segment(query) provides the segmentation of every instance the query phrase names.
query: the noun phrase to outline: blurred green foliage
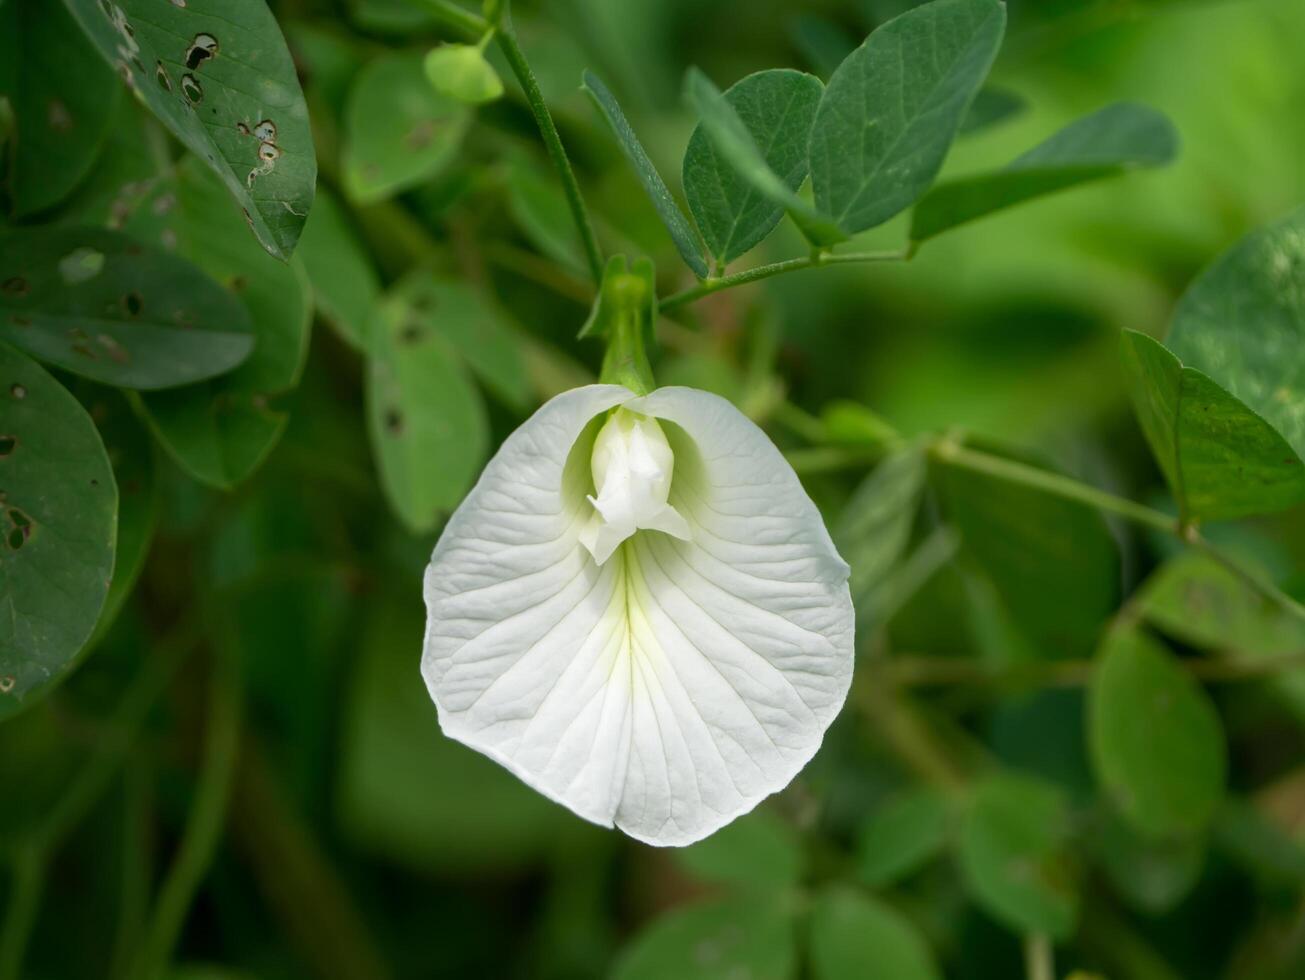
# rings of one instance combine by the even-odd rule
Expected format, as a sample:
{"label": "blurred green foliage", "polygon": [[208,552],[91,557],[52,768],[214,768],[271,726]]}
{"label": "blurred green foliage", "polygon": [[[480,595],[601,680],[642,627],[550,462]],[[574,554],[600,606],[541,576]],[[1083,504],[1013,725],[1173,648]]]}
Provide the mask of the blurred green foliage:
{"label": "blurred green foliage", "polygon": [[[654,850],[584,823],[441,732],[419,674],[422,570],[441,526],[495,446],[547,397],[597,377],[602,346],[573,340],[591,310],[590,257],[505,51],[441,65],[469,36],[432,0],[0,0],[1,232],[24,262],[40,256],[29,243],[94,225],[96,252],[134,275],[102,335],[42,346],[31,325],[0,324],[0,611],[0,885],[0,980],[464,977],[843,978],[1289,980],[1305,973],[1305,627],[1284,607],[1305,596],[1305,520],[1301,486],[1301,204],[1305,199],[1305,7],[1297,0],[1009,0],[1007,33],[986,88],[962,121],[926,211],[855,221],[853,248],[877,253],[937,234],[910,261],[811,268],[679,305],[658,321],[657,379],[717,390],[762,424],[799,468],[852,568],[860,655],[852,698],[814,761],[789,789],[709,839],[678,852]],[[663,297],[696,287],[679,257],[708,262],[680,199],[731,271],[810,253],[791,222],[735,262],[794,202],[707,139],[711,132],[764,134],[770,118],[747,97],[777,67],[829,77],[872,28],[915,5],[909,0],[521,0],[514,27],[576,170],[604,250],[653,258]],[[190,375],[126,374],[111,345],[134,346],[149,328],[185,353]],[[724,95],[703,130],[681,94],[685,69],[697,65]],[[1063,474],[1154,507],[1139,525],[1058,483]],[[1090,114],[1119,102],[1143,138],[1120,145],[1094,138]],[[807,162],[775,143],[762,156],[791,193]],[[1161,527],[1167,514],[1235,522],[1206,524],[1193,550]],[[220,352],[252,328],[256,350],[228,374]],[[587,67],[615,94],[598,115],[580,86]],[[38,497],[58,518],[30,535],[21,502]],[[77,302],[76,262],[50,281],[61,302]],[[617,144],[605,119],[620,113],[645,152]],[[815,202],[845,198],[834,176],[816,174]],[[0,315],[28,295],[0,274]],[[45,575],[10,573],[23,550]],[[40,425],[44,444],[5,442]]]}

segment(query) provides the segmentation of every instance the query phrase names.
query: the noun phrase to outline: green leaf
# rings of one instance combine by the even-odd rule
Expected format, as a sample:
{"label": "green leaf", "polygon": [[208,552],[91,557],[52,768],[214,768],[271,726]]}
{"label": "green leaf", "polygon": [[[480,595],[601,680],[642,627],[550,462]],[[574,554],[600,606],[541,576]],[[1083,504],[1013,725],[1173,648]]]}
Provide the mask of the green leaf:
{"label": "green leaf", "polygon": [[924,451],[914,445],[898,451],[884,459],[860,485],[844,509],[832,533],[839,550],[851,567],[850,587],[852,596],[859,609],[869,613],[883,603],[893,575],[905,554],[923,490],[927,469]]}
{"label": "green leaf", "polygon": [[816,77],[795,71],[776,69],[750,74],[722,94],[700,72],[691,68],[685,83],[686,97],[702,120],[691,136],[683,162],[683,183],[690,210],[712,252],[720,263],[727,263],[747,252],[772,232],[788,207],[811,210],[796,194],[808,174],[807,149],[810,130],[824,87]]}
{"label": "green leaf", "polygon": [[127,399],[115,392],[98,386],[82,385],[77,392],[96,425],[112,467],[119,495],[115,560],[109,592],[88,648],[98,644],[113,625],[134,588],[147,559],[155,530],[159,498],[153,447],[147,430],[131,409]]}
{"label": "green leaf", "polygon": [[1269,423],[1300,457],[1305,457],[1305,358],[1300,357],[1305,344],[1305,208],[1300,209],[1251,233],[1223,255],[1190,286],[1175,314],[1166,344],[1184,363],[1202,372]]}
{"label": "green leaf", "polygon": [[792,827],[764,810],[758,810],[740,818],[703,840],[675,852],[677,860],[694,875],[705,880],[768,889],[780,889],[797,884],[803,872],[804,858],[800,842]]}
{"label": "green leaf", "polygon": [[1125,330],[1122,339],[1122,357],[1131,400],[1144,433],[1185,518],[1196,520],[1222,520],[1283,510],[1305,500],[1305,466],[1295,451],[1265,419],[1198,369],[1185,365],[1168,349],[1144,334]]}
{"label": "green leaf", "polygon": [[275,18],[263,0],[228,0],[219,6],[159,2],[155,0],[64,0],[104,58],[119,71],[131,89],[188,149],[211,168],[242,210],[257,237],[271,254],[284,258],[292,254],[313,201],[317,168],[307,109],[291,57]]}
{"label": "green leaf", "polygon": [[797,958],[793,912],[786,901],[773,895],[738,895],[684,906],[666,914],[636,936],[621,955],[612,974],[613,980],[721,980],[746,975],[752,980],[796,980]]}
{"label": "green leaf", "polygon": [[992,213],[1052,193],[1095,180],[1121,175],[1131,170],[1168,164],[1175,157],[1178,147],[1177,133],[1165,115],[1148,107],[1119,102],[1070,124],[999,171],[946,181],[932,188],[917,204],[912,221],[911,238],[918,243]]}
{"label": "green leaf", "polygon": [[479,291],[459,281],[439,278],[429,273],[417,272],[405,278],[399,287],[408,308],[407,326],[432,329],[446,339],[481,381],[503,402],[518,409],[526,408],[530,403],[529,379],[519,337],[501,311]]}
{"label": "green leaf", "polygon": [[888,905],[845,888],[832,888],[823,892],[814,902],[810,914],[810,953],[814,980],[844,980],[855,977],[859,980],[942,980],[942,972],[921,933],[911,922]]}
{"label": "green leaf", "polygon": [[1139,832],[1150,837],[1194,834],[1207,827],[1223,797],[1227,762],[1225,741],[1219,716],[1206,693],[1163,646],[1133,626],[1110,630],[1103,643],[1089,691],[1088,735],[1093,764],[1100,782],[1113,798],[1122,816]]}
{"label": "green leaf", "polygon": [[16,136],[10,161],[9,182],[16,216],[30,215],[59,203],[88,175],[104,142],[120,98],[121,88],[61,3],[44,0],[12,0],[0,14],[0,32],[11,32],[22,39],[9,80],[0,76],[0,97],[8,97],[16,116]]}
{"label": "green leaf", "polygon": [[556,182],[542,177],[534,168],[517,161],[510,168],[508,174],[508,205],[511,216],[523,233],[536,248],[555,261],[578,274],[588,275],[587,265],[566,198]]}
{"label": "green leaf", "polygon": [[412,531],[422,533],[433,529],[469,489],[484,460],[490,438],[484,403],[467,377],[451,342],[431,327],[424,311],[414,305],[408,286],[384,298],[371,325],[371,346],[366,383],[366,401],[372,448],[386,496],[395,512]]}
{"label": "green leaf", "polygon": [[1004,609],[1043,658],[1087,656],[1095,646],[1101,625],[1115,608],[1119,597],[1119,554],[1114,540],[1100,513],[1088,507],[999,477],[954,465],[941,458],[931,470],[947,517],[961,533],[962,553],[986,573]]}
{"label": "green leaf", "polygon": [[949,801],[938,792],[926,788],[906,792],[887,802],[872,813],[862,826],[859,836],[857,866],[859,877],[869,885],[877,888],[892,884],[912,874],[944,849],[953,831],[953,813]]}
{"label": "green leaf", "polygon": [[1245,581],[1211,557],[1197,551],[1185,551],[1167,562],[1149,578],[1131,601],[1144,619],[1167,635],[1193,647],[1249,657],[1290,655],[1305,649],[1305,623],[1248,586]]}
{"label": "green leaf", "polygon": [[794,18],[788,32],[794,46],[815,73],[823,78],[828,78],[857,45],[855,39],[840,25],[817,15],[802,12]]}
{"label": "green leaf", "polygon": [[314,303],[318,311],[345,341],[359,350],[367,349],[367,328],[380,294],[380,281],[368,253],[357,237],[346,213],[331,193],[324,189],[320,189],[314,209],[305,227],[298,252],[312,286]]}
{"label": "green leaf", "polygon": [[1203,836],[1151,839],[1140,835],[1116,815],[1111,813],[1093,842],[1096,856],[1117,892],[1134,908],[1153,916],[1163,914],[1175,908],[1193,889],[1205,865],[1207,842]]}
{"label": "green leaf", "polygon": [[959,859],[966,888],[977,903],[1004,924],[1020,933],[1042,933],[1061,940],[1072,934],[1078,915],[1078,898],[1073,874],[1065,849],[1068,832],[1068,813],[1062,794],[1052,785],[1020,776],[1001,774],[986,778],[976,786],[961,835]]}
{"label": "green leaf", "polygon": [[583,76],[583,87],[608,125],[667,229],[681,257],[698,278],[706,278],[708,274],[707,260],[696,232],[682,212],[632,129],[614,96],[594,74],[586,70]]}
{"label": "green leaf", "polygon": [[884,24],[844,61],[830,79],[812,128],[810,154],[812,183],[817,207],[851,234],[879,225],[911,205],[936,178],[951,143],[996,55],[1005,30],[1005,5],[997,0],[933,0]]}
{"label": "green leaf", "polygon": [[242,220],[226,207],[221,186],[192,159],[186,162],[172,179],[162,182],[149,203],[130,223],[130,229],[145,237],[157,235],[239,298],[253,323],[258,343],[253,354],[236,370],[218,379],[172,391],[142,395],[142,403],[151,431],[182,468],[205,485],[228,490],[249,477],[280,439],[287,417],[274,406],[275,399],[297,386],[307,355],[311,321],[310,287],[300,262],[282,263],[263,253],[246,233]]}
{"label": "green leaf", "polygon": [[118,494],[109,460],[93,422],[75,398],[30,358],[0,342],[0,719],[8,717],[62,681],[92,632],[107,596],[114,566]]}
{"label": "green leaf", "polygon": [[435,93],[427,79],[420,52],[382,54],[360,71],[349,94],[345,118],[344,181],[349,197],[362,204],[382,200],[416,186],[439,174],[456,156],[472,117],[472,111],[464,104]]}
{"label": "green leaf", "polygon": [[401,601],[391,595],[374,601],[351,667],[342,731],[337,800],[341,826],[351,841],[397,865],[429,872],[472,871],[518,867],[547,852],[554,843],[600,831],[582,824],[489,759],[444,736],[424,684],[411,682],[411,639],[421,635],[424,615],[419,601]]}
{"label": "green leaf", "polygon": [[988,85],[979,90],[974,99],[959,128],[958,136],[970,136],[984,131],[1022,113],[1027,107],[1027,101],[1019,94],[1000,87]]}
{"label": "green leaf", "polygon": [[238,301],[191,263],[157,248],[144,246],[123,234],[93,228],[53,227],[0,233],[0,338],[46,362],[91,379],[115,386],[146,390],[187,385],[228,372],[246,360],[254,347],[250,318]]}
{"label": "green leaf", "polygon": [[504,87],[495,69],[489,63],[478,45],[447,43],[430,50],[425,58],[424,67],[428,80],[437,93],[447,98],[467,104],[476,105],[496,100],[503,95]]}

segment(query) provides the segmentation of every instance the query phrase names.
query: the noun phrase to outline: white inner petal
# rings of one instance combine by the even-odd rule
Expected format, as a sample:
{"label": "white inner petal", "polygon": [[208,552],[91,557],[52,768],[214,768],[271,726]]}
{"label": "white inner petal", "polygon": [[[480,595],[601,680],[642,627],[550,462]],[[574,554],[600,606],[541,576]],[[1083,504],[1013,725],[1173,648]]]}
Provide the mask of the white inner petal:
{"label": "white inner petal", "polygon": [[654,419],[619,407],[610,416],[597,435],[592,453],[591,468],[597,495],[587,497],[594,511],[581,534],[581,541],[599,565],[604,564],[621,544],[641,529],[660,531],[685,540],[691,537],[689,526],[681,515],[668,501],[674,473],[674,454],[658,422]]}

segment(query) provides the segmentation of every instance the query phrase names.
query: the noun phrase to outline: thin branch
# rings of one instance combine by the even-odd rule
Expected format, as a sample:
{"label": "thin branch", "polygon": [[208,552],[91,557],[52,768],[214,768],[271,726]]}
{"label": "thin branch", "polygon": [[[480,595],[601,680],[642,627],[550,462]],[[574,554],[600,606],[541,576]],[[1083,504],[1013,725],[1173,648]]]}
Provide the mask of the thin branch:
{"label": "thin branch", "polygon": [[695,286],[660,300],[659,309],[663,312],[667,312],[716,292],[798,270],[841,264],[860,264],[905,261],[911,256],[908,249],[894,251],[845,253],[816,252],[809,256],[791,259],[757,267],[729,275],[704,280]]}
{"label": "thin branch", "polygon": [[1025,936],[1024,943],[1026,974],[1028,980],[1055,980],[1054,951],[1051,941],[1045,934],[1033,934]]}

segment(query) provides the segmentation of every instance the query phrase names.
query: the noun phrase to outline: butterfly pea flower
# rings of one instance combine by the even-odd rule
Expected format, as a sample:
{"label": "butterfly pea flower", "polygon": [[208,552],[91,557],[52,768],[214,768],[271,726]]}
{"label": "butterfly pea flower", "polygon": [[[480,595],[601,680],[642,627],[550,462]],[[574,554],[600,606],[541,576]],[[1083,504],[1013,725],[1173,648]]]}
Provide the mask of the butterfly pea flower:
{"label": "butterfly pea flower", "polygon": [[621,385],[599,383],[554,397],[507,439],[444,530],[425,575],[428,618],[421,669],[445,733],[496,760],[532,787],[586,819],[654,845],[686,845],[707,836],[787,785],[818,750],[824,733],[846,699],[852,672],[854,619],[845,564],[793,470],[766,435],[727,401],[696,389],[668,387],[640,396]]}

